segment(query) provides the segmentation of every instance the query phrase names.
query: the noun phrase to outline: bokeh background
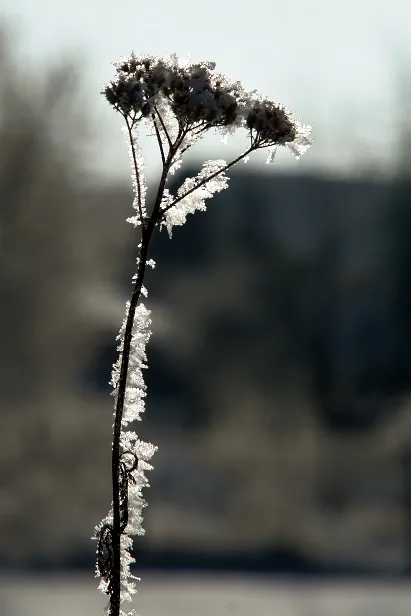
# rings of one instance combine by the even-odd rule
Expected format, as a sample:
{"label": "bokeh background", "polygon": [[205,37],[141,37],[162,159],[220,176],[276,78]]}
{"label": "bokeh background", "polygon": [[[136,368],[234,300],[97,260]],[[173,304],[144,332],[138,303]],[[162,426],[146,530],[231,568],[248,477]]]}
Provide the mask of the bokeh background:
{"label": "bokeh background", "polygon": [[[0,571],[0,616],[100,613],[105,600],[95,591],[93,529],[109,509],[112,402],[108,382],[115,355],[115,339],[130,292],[138,241],[132,226],[125,223],[133,202],[126,147],[120,121],[98,93],[113,71],[110,64],[132,50],[157,54],[191,52],[193,59],[214,59],[223,70],[292,107],[304,122],[313,124],[316,143],[298,163],[281,151],[273,166],[265,166],[263,155],[233,169],[229,188],[172,235],[156,234],[151,253],[158,265],[146,278],[154,331],[148,348],[147,411],[139,430],[142,438],[158,445],[145,512],[146,537],[136,540],[136,572],[144,577],[135,604],[141,615],[245,614],[299,616],[409,613],[411,560],[411,74],[411,9],[406,1],[290,4],[226,2],[125,3],[4,0],[0,3]],[[225,146],[210,138],[194,152],[175,182],[195,173],[204,158],[232,158],[242,147],[241,135]],[[146,138],[147,172],[152,187],[160,167],[155,148]]]}

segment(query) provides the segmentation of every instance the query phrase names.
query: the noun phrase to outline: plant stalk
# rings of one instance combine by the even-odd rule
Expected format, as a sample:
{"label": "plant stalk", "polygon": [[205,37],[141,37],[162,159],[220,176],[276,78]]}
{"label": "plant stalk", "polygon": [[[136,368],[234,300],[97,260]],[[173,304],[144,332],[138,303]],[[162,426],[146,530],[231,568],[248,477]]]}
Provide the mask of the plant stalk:
{"label": "plant stalk", "polygon": [[[145,274],[150,241],[159,217],[158,215],[168,173],[179,144],[177,142],[170,150],[164,165],[152,213],[146,225],[141,219],[142,234],[136,278],[126,322],[122,352],[122,356],[115,411],[115,419],[113,432],[112,455],[113,522],[112,543],[112,571],[110,601],[110,616],[119,616],[121,605],[121,533],[120,506],[120,441],[126,389],[135,313],[141,294]],[[130,132],[130,139],[132,142],[132,136]],[[133,163],[137,165],[135,158]]]}
{"label": "plant stalk", "polygon": [[118,388],[113,435],[112,454],[112,476],[113,498],[113,524],[112,547],[113,560],[112,565],[112,591],[110,595],[110,616],[119,616],[120,612],[121,586],[120,576],[121,568],[121,556],[120,543],[121,539],[120,520],[120,440],[128,372],[134,319],[144,280],[150,240],[155,226],[154,220],[150,219],[146,228],[142,227],[142,238],[136,279],[130,303],[126,324],[122,353],[122,358]]}

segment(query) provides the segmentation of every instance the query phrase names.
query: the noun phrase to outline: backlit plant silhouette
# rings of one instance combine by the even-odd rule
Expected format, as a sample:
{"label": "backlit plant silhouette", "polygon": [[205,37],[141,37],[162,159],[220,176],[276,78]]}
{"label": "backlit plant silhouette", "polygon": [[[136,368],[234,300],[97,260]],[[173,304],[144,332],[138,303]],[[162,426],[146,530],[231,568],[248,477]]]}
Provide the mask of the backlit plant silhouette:
{"label": "backlit plant silhouette", "polygon": [[[140,230],[136,273],[133,279],[134,287],[118,337],[119,358],[113,367],[111,383],[115,402],[112,450],[112,479],[113,497],[111,511],[96,528],[97,552],[97,574],[100,578],[99,588],[109,596],[108,616],[125,616],[123,602],[132,600],[138,578],[131,574],[130,565],[134,560],[131,555],[132,535],[142,535],[142,509],[146,504],[142,496],[142,488],[148,485],[145,471],[152,469],[149,462],[157,447],[141,441],[135,431],[127,429],[130,423],[141,418],[146,393],[142,371],[145,367],[145,347],[150,336],[150,312],[140,301],[141,295],[148,296],[143,284],[146,267],[156,265],[149,257],[150,241],[156,228],[166,227],[171,238],[173,226],[185,224],[187,214],[206,209],[204,201],[228,186],[227,170],[257,150],[267,149],[267,162],[272,162],[278,146],[288,146],[298,159],[311,145],[311,128],[294,119],[291,112],[282,105],[243,87],[240,82],[231,80],[217,72],[213,62],[192,63],[173,55],[163,58],[149,56],[139,57],[133,55],[115,65],[115,77],[102,91],[110,106],[123,116],[129,148],[134,194],[134,215],[127,220]],[[210,160],[205,162],[197,176],[185,180],[173,195],[167,187],[167,181],[181,165],[183,155],[210,130],[215,130],[224,140],[238,129],[246,129],[244,152],[228,163],[224,160]],[[157,140],[162,169],[151,207],[147,209],[143,154],[138,145],[138,131],[142,125],[149,127],[151,135]],[[128,616],[135,614],[133,609]]]}

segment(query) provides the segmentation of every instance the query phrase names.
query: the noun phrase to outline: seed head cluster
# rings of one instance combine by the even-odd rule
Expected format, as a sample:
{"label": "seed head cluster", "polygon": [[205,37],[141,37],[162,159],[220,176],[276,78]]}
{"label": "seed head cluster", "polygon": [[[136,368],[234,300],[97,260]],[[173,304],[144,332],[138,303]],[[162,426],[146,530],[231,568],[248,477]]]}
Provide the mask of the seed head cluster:
{"label": "seed head cluster", "polygon": [[[292,113],[280,104],[262,97],[255,92],[247,92],[240,82],[232,81],[217,72],[213,62],[205,62],[193,64],[174,55],[164,58],[159,58],[148,56],[138,57],[133,54],[116,65],[116,77],[102,91],[108,102],[123,115],[134,119],[151,118],[155,110],[164,109],[165,103],[178,125],[189,131],[193,129],[217,127],[228,132],[241,127],[248,129],[252,145],[256,148],[290,144],[295,143],[291,149],[298,155],[311,145],[310,128],[302,125],[293,119]],[[299,143],[301,147],[294,147]]]}
{"label": "seed head cluster", "polygon": [[268,143],[282,144],[290,142],[295,138],[296,132],[296,127],[290,118],[290,114],[284,107],[269,100],[265,100],[260,103],[255,103],[248,111],[246,119],[247,127],[256,135],[256,139],[261,143],[270,142]]}
{"label": "seed head cluster", "polygon": [[137,58],[133,55],[128,59],[116,65],[117,78],[113,80],[104,88],[103,92],[107,100],[111,105],[125,116],[128,116],[134,112],[136,114],[140,113],[144,117],[148,116],[151,112],[161,88],[166,81],[168,76],[167,67],[161,62],[156,61],[150,57]]}
{"label": "seed head cluster", "polygon": [[163,93],[169,100],[174,114],[183,121],[190,123],[205,123],[213,126],[222,125],[230,125],[234,123],[238,115],[237,111],[238,103],[230,88],[220,79],[216,79],[214,71],[215,63],[206,63],[179,68],[171,76],[170,83],[163,87]]}

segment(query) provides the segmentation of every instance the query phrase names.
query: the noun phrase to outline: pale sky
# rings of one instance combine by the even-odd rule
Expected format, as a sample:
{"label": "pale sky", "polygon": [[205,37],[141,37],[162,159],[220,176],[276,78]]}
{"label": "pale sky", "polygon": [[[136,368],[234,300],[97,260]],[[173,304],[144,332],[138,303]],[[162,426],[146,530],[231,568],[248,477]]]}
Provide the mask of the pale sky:
{"label": "pale sky", "polygon": [[[409,66],[411,79],[411,0],[337,0],[310,0],[245,2],[241,0],[155,0],[70,0],[0,0],[0,15],[12,19],[21,39],[20,50],[36,60],[72,51],[84,58],[84,71],[96,96],[88,101],[103,119],[108,147],[102,148],[97,164],[121,175],[127,162],[127,154],[118,119],[99,94],[102,85],[112,77],[112,64],[131,52],[163,55],[173,52],[182,55],[189,53],[194,60],[214,60],[219,70],[243,82],[247,88],[255,88],[293,109],[302,122],[313,125],[316,141],[312,149],[297,163],[287,151],[277,158],[280,166],[298,165],[303,169],[314,166],[334,170],[356,167],[366,157],[383,161],[388,157],[395,142],[398,123],[394,115],[398,97],[399,69]],[[204,145],[200,151],[217,158],[230,158],[229,153],[238,152],[242,144],[239,136],[225,149],[215,142]]]}

